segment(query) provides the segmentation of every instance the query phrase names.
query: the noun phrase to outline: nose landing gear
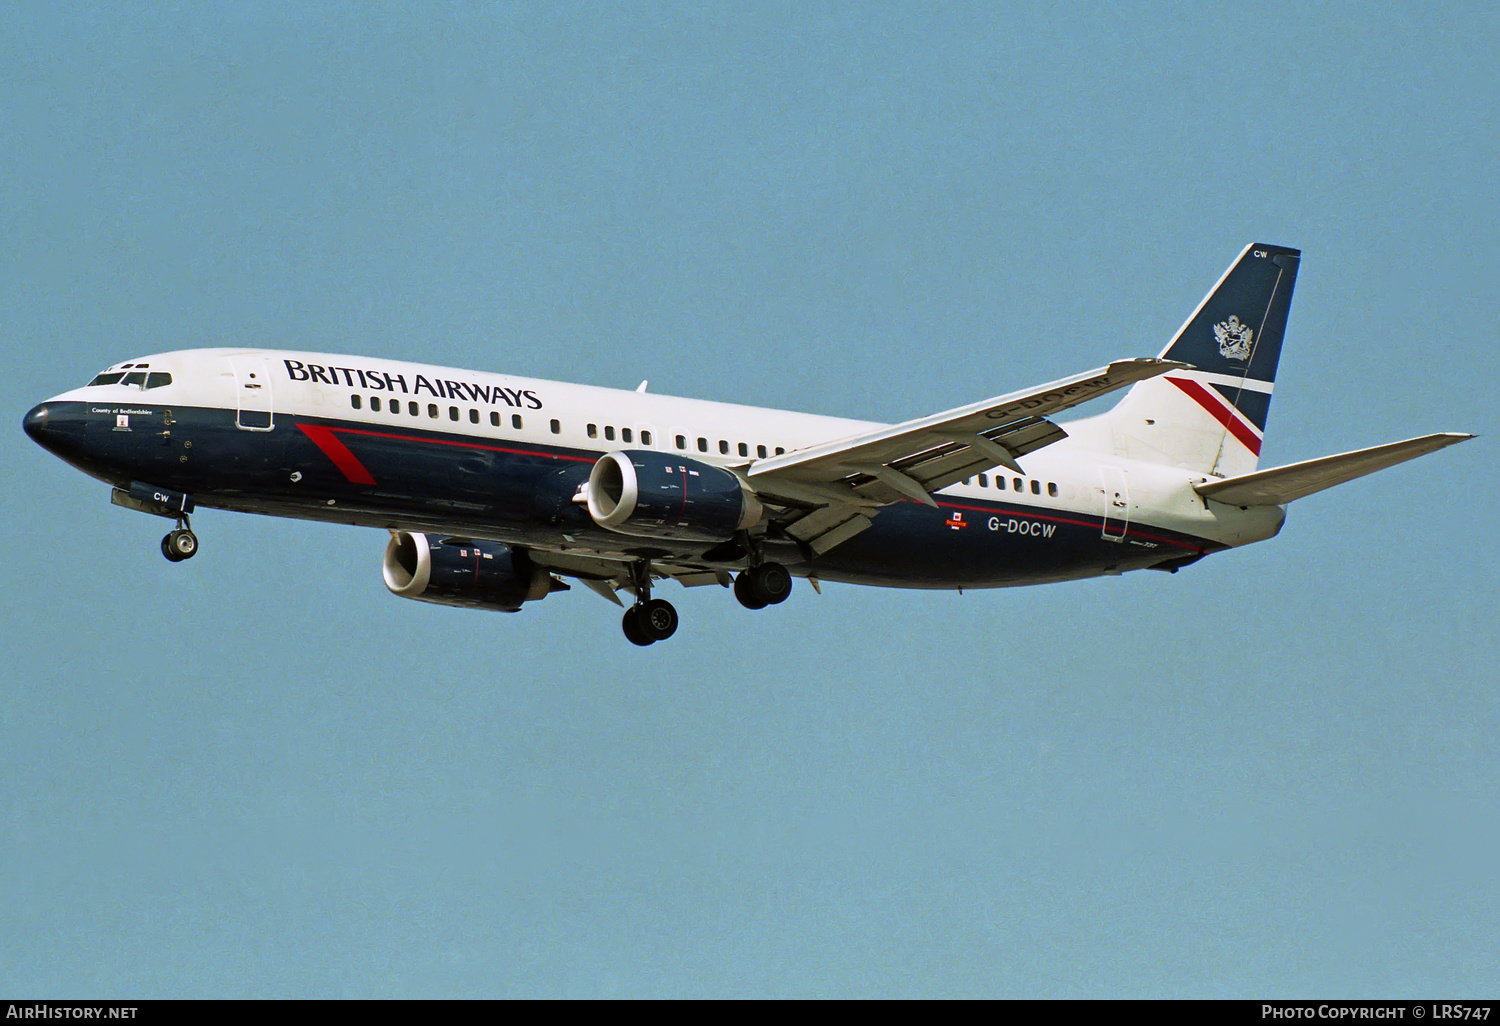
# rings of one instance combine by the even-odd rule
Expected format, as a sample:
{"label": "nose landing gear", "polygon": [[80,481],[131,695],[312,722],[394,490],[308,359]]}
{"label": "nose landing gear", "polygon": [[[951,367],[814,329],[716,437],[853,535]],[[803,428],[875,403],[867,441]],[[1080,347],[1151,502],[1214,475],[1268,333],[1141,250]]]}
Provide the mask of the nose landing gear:
{"label": "nose landing gear", "polygon": [[165,558],[172,562],[179,562],[190,558],[196,554],[199,547],[197,538],[189,526],[186,516],[178,520],[178,527],[164,536],[161,542],[161,551]]}

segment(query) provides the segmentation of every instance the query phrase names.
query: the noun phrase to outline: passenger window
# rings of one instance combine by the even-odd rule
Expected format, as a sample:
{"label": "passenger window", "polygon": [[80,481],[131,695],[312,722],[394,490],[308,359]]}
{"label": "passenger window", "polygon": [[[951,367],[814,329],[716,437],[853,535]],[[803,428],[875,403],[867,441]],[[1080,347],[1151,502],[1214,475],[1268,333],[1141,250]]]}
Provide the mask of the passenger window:
{"label": "passenger window", "polygon": [[680,450],[685,450],[687,446],[686,441],[686,436],[678,434],[680,435],[675,436],[675,441],[676,447]]}
{"label": "passenger window", "polygon": [[428,409],[428,414],[430,418],[435,418],[439,417],[439,407],[435,404],[429,404]]}
{"label": "passenger window", "polygon": [[748,447],[747,443],[741,442],[738,445],[738,452],[741,457],[748,457]]}
{"label": "passenger window", "polygon": [[554,419],[550,421],[550,431],[555,435],[561,433],[560,420]]}
{"label": "passenger window", "polygon": [[522,416],[518,414],[512,415],[512,422],[513,428],[520,430],[522,427]]}
{"label": "passenger window", "polygon": [[1048,495],[1051,497],[1057,497],[1059,493],[1057,484],[1055,483],[1049,482],[1047,487]]}
{"label": "passenger window", "polygon": [[1004,491],[1006,486],[1004,477],[997,475],[995,479],[995,486],[997,490]]}
{"label": "passenger window", "polygon": [[497,428],[501,426],[501,419],[500,414],[496,411],[492,411],[490,415],[490,422],[492,426]]}
{"label": "passenger window", "polygon": [[1040,485],[1040,481],[1033,479],[1031,482],[1031,492],[1035,495],[1040,495],[1041,491]]}
{"label": "passenger window", "polygon": [[410,401],[408,404],[408,411],[411,416],[420,416],[420,407],[418,402],[414,401]]}
{"label": "passenger window", "polygon": [[611,441],[615,440],[615,430],[613,426],[607,425],[604,430],[605,439]]}
{"label": "passenger window", "polygon": [[707,439],[703,437],[699,437],[697,441],[698,451],[705,453],[709,452],[709,447]]}
{"label": "passenger window", "polygon": [[767,458],[768,454],[767,447],[764,445],[757,445],[757,456],[762,459]]}
{"label": "passenger window", "polygon": [[1024,484],[1022,478],[1013,478],[1013,487],[1016,492],[1024,492]]}
{"label": "passenger window", "polygon": [[642,445],[647,446],[651,446],[651,432],[646,430],[642,430],[640,440]]}
{"label": "passenger window", "polygon": [[480,423],[479,410],[471,408],[469,412],[470,415],[469,419],[472,424],[476,424]]}
{"label": "passenger window", "polygon": [[621,438],[624,443],[631,443],[633,438],[633,433],[631,428],[623,428],[621,431]]}
{"label": "passenger window", "polygon": [[721,454],[727,455],[730,451],[728,441],[720,439],[719,444],[719,450]]}
{"label": "passenger window", "polygon": [[593,439],[598,438],[598,429],[596,424],[591,423],[586,426],[586,433],[588,438]]}
{"label": "passenger window", "polygon": [[374,412],[380,412],[382,407],[380,397],[376,396],[370,397],[370,409]]}
{"label": "passenger window", "polygon": [[775,454],[779,456],[785,453],[785,449],[779,446],[775,448]]}
{"label": "passenger window", "polygon": [[351,404],[353,409],[360,409],[362,404],[361,396],[355,394],[351,396]]}

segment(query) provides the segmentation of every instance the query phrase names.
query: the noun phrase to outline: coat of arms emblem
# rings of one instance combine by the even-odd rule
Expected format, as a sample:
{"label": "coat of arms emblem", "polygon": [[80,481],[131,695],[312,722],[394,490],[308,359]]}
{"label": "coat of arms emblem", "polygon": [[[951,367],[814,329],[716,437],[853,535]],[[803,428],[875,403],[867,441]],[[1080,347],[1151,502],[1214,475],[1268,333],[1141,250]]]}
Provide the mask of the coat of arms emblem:
{"label": "coat of arms emblem", "polygon": [[1237,316],[1231,315],[1228,320],[1214,325],[1213,329],[1220,354],[1227,358],[1247,362],[1251,353],[1253,337],[1253,331],[1249,325],[1241,323]]}

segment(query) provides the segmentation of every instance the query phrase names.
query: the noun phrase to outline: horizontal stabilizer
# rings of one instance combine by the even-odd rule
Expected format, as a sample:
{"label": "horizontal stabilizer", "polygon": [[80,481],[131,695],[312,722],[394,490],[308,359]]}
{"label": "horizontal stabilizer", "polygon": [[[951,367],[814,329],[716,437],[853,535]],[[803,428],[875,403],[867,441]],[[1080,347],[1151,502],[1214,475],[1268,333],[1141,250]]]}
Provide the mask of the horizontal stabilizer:
{"label": "horizontal stabilizer", "polygon": [[1463,433],[1439,433],[1360,450],[1254,472],[1221,480],[1209,480],[1193,486],[1199,495],[1235,506],[1283,505],[1297,499],[1421,456],[1474,437]]}

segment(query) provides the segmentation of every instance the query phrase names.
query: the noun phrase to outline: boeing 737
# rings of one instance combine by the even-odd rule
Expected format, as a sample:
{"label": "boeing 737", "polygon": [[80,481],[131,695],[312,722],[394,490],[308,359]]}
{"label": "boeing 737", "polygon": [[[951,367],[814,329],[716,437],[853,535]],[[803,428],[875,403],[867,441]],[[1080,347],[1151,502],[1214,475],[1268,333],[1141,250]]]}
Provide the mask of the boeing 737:
{"label": "boeing 737", "polygon": [[[188,519],[197,506],[387,529],[384,582],[398,597],[509,612],[578,583],[622,606],[625,637],[642,647],[669,638],[679,625],[674,605],[652,594],[660,582],[731,587],[740,604],[754,610],[787,600],[796,578],[904,588],[977,589],[1071,580],[1143,569],[1177,571],[1209,554],[1276,536],[1290,501],[1473,437],[1445,432],[1264,470],[1257,467],[1301,252],[1256,243],[1244,249],[1157,358],[1121,359],[1085,373],[893,425],[728,404],[628,391],[370,358],[258,349],[199,349],[132,358],[33,408],[23,419],[26,434],[55,455],[111,486],[115,504],[176,521],[160,548],[169,561],[190,559],[200,547]],[[1080,404],[1129,388],[1106,413],[1061,424],[1054,418]]]}

